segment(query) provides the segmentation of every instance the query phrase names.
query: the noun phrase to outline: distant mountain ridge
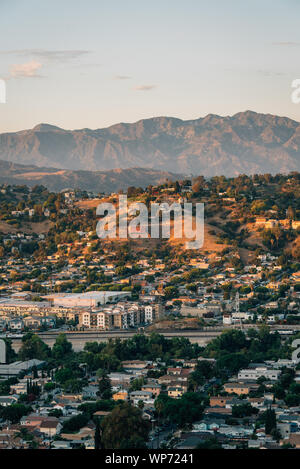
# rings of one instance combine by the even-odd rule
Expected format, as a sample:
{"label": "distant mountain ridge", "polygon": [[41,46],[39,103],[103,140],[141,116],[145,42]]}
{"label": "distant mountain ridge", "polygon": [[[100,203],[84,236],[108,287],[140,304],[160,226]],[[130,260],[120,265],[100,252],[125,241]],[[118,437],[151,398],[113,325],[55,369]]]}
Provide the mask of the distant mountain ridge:
{"label": "distant mountain ridge", "polygon": [[105,171],[119,168],[123,169],[134,168],[149,168],[161,171],[169,171],[182,174],[202,174],[206,176],[222,175],[233,176],[243,173],[249,174],[260,173],[284,173],[300,170],[300,123],[288,118],[246,111],[230,116],[223,117],[211,114],[195,120],[183,120],[171,117],[157,117],[141,120],[135,123],[121,123],[102,129],[65,130],[48,124],[40,124],[30,130],[0,134],[0,159],[16,163],[75,170]]}
{"label": "distant mountain ridge", "polygon": [[118,169],[107,171],[74,171],[55,168],[39,167],[31,165],[22,165],[0,160],[0,184],[23,185],[33,186],[38,184],[43,185],[52,191],[60,191],[66,188],[76,188],[93,192],[115,192],[121,189],[125,190],[130,186],[141,187],[145,187],[151,184],[154,185],[165,182],[167,180],[175,180],[181,178],[182,175],[164,171],[157,171],[150,169],[139,168],[125,169]]}

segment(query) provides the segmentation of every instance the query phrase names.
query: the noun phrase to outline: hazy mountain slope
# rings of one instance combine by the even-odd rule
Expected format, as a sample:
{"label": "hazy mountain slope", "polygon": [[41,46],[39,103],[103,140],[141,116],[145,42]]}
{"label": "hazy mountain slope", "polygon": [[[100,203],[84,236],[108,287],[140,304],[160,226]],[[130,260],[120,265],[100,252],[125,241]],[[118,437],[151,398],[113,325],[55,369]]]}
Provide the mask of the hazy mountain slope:
{"label": "hazy mountain slope", "polygon": [[121,189],[126,189],[130,186],[145,187],[150,184],[154,185],[158,183],[163,182],[167,179],[174,180],[183,176],[172,173],[141,168],[123,169],[118,169],[107,171],[75,171],[41,167],[21,165],[4,161],[0,161],[0,184],[4,183],[9,184],[21,185],[25,184],[31,186],[38,184],[42,184],[50,190],[57,191],[67,188],[78,188],[89,191],[98,192],[112,192]]}
{"label": "hazy mountain slope", "polygon": [[26,164],[81,170],[108,170],[116,168],[150,168],[181,173],[203,174],[208,176],[224,174],[229,176],[244,173],[287,172],[300,169],[300,123],[287,118],[245,111],[230,117],[211,115],[199,119],[186,121],[169,117],[159,117],[142,120],[132,124],[118,124],[105,129],[92,130],[88,129],[69,131],[45,124],[41,124],[32,129],[14,133],[0,134],[0,159]]}

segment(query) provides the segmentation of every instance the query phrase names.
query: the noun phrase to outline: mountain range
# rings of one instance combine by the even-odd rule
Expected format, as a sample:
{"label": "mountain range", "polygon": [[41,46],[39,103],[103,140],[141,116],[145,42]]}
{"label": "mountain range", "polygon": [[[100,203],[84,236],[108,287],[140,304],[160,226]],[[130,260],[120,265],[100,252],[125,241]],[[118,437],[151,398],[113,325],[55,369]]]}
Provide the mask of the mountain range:
{"label": "mountain range", "polygon": [[157,117],[141,120],[135,123],[120,123],[107,128],[92,130],[87,128],[79,130],[67,130],[47,124],[40,124],[32,129],[17,132],[0,134],[0,159],[20,164],[80,171],[104,171],[117,169],[140,168],[184,174],[211,176],[218,175],[235,176],[241,173],[251,174],[256,173],[284,173],[300,170],[300,123],[288,118],[247,111],[224,117],[210,114],[203,118],[192,120],[183,120],[171,117]]}

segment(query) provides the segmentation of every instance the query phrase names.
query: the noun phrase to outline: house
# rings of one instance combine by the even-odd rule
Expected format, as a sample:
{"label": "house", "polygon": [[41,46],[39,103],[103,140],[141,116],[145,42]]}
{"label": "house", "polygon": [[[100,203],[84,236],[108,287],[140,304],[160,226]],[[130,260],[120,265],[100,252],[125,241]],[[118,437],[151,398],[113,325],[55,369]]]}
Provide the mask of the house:
{"label": "house", "polygon": [[186,390],[187,389],[182,386],[168,386],[167,388],[167,392],[169,397],[177,398],[182,396]]}
{"label": "house", "polygon": [[112,395],[112,399],[116,401],[119,400],[127,401],[128,399],[128,392],[124,390],[121,390],[117,392]]}
{"label": "house", "polygon": [[10,386],[10,393],[17,394],[17,395],[22,394],[26,394],[27,392],[27,379],[20,379],[19,382]]}
{"label": "house", "polygon": [[146,401],[152,399],[152,393],[148,391],[144,391],[140,390],[142,391],[134,391],[130,393],[130,400],[134,402],[142,401]]}
{"label": "house", "polygon": [[227,404],[232,401],[233,398],[231,397],[216,396],[212,396],[211,398],[210,396],[210,407],[226,407]]}
{"label": "house", "polygon": [[27,316],[29,317],[24,317],[24,325],[32,329],[36,329],[40,327],[41,323],[41,319],[39,317],[35,316]]}
{"label": "house", "polygon": [[17,318],[10,320],[8,323],[8,328],[12,331],[22,331],[24,328],[24,324],[23,320],[19,318]]}
{"label": "house", "polygon": [[31,414],[27,416],[23,416],[20,420],[20,425],[34,429],[34,428],[38,428],[42,423],[42,421],[44,417],[40,415],[36,414]]}
{"label": "house", "polygon": [[122,365],[125,370],[141,370],[145,369],[148,365],[149,364],[145,361],[137,360],[129,360],[125,361],[122,361]]}
{"label": "house", "polygon": [[108,375],[109,380],[110,379],[112,386],[114,386],[121,385],[122,387],[124,386],[126,387],[130,385],[131,381],[132,381],[137,377],[133,374],[123,373],[113,372]]}
{"label": "house", "polygon": [[150,384],[143,385],[141,388],[142,392],[143,391],[149,392],[156,397],[160,394],[161,390],[161,385],[152,383],[148,383]]}
{"label": "house", "polygon": [[160,376],[157,380],[160,385],[164,384],[165,385],[170,384],[173,380],[174,382],[174,377],[169,375],[163,375],[161,376]]}
{"label": "house", "polygon": [[61,433],[60,437],[66,440],[72,441],[72,444],[76,442],[80,444],[84,444],[85,445],[87,440],[92,439],[94,439],[95,428],[94,424],[91,424],[81,428],[77,433],[73,434],[65,433]]}
{"label": "house", "polygon": [[99,389],[99,387],[94,385],[90,385],[82,388],[83,399],[84,398],[97,398],[98,393]]}
{"label": "house", "polygon": [[230,394],[234,393],[238,395],[249,394],[249,393],[251,389],[250,385],[243,384],[239,383],[233,383],[229,382],[229,383],[224,384],[224,391]]}
{"label": "house", "polygon": [[17,403],[18,399],[18,397],[14,396],[0,396],[0,406],[6,407],[11,405]]}
{"label": "house", "polygon": [[68,409],[66,405],[64,404],[58,404],[54,405],[51,409],[51,410],[55,410],[56,409],[61,411],[63,415],[64,416],[68,415]]}
{"label": "house", "polygon": [[254,407],[259,409],[263,407],[265,402],[265,398],[248,398],[248,402]]}
{"label": "house", "polygon": [[253,369],[249,368],[240,370],[238,374],[238,379],[241,380],[256,380],[261,377],[264,377],[269,380],[273,381],[277,381],[282,371],[278,370],[269,369],[265,366],[260,366]]}
{"label": "house", "polygon": [[93,413],[93,417],[100,418],[102,418],[110,414],[110,411],[97,411]]}
{"label": "house", "polygon": [[54,449],[64,449],[64,450],[68,449],[72,449],[72,447],[71,442],[67,441],[59,440],[53,440],[55,441],[51,442],[51,447]]}
{"label": "house", "polygon": [[[200,443],[212,438],[212,434],[208,432],[204,432],[198,431],[200,432],[196,432],[182,433],[180,437],[180,442],[174,447],[177,449],[196,449],[199,444]],[[221,441],[223,441],[226,439],[223,436],[216,434],[216,438]]]}
{"label": "house", "polygon": [[61,393],[63,394],[57,394],[54,400],[54,404],[63,403],[61,404],[70,405],[80,404],[82,401],[82,394],[65,394]]}
{"label": "house", "polygon": [[182,368],[178,367],[176,368],[168,368],[167,370],[167,374],[170,375],[176,375],[176,376],[180,375]]}
{"label": "house", "polygon": [[222,416],[228,416],[232,415],[232,410],[231,408],[215,407],[212,407],[205,409],[204,413],[205,415]]}
{"label": "house", "polygon": [[58,419],[57,419],[53,417],[49,417],[42,420],[41,424],[37,426],[38,430],[46,436],[51,437],[55,436],[57,434],[61,431],[62,427],[62,426]]}
{"label": "house", "polygon": [[290,438],[286,439],[280,441],[281,445],[284,444],[289,444],[293,445],[296,449],[300,449],[300,433],[293,433],[288,437]]}

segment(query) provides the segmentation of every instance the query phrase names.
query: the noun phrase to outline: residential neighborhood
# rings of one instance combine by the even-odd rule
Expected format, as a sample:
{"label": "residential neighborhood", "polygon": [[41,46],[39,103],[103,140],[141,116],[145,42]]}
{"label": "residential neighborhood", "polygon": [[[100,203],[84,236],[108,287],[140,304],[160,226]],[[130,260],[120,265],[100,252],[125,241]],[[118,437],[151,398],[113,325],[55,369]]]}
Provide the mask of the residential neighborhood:
{"label": "residential neighborhood", "polygon": [[[145,239],[129,240],[102,240],[97,237],[95,211],[100,201],[117,201],[118,194],[96,194],[70,190],[52,194],[42,186],[32,188],[4,185],[0,191],[1,245],[0,274],[0,340],[2,344],[0,371],[0,440],[2,448],[79,449],[138,447],[152,449],[265,449],[298,448],[300,444],[300,378],[296,344],[300,334],[300,283],[298,207],[299,177],[298,173],[289,175],[183,180],[144,189],[131,187],[127,191],[128,200],[180,204],[201,199],[205,204],[205,240],[202,249],[186,250],[183,241],[159,239],[149,245]],[[127,423],[129,427],[123,440],[114,440],[111,429]],[[130,426],[134,420],[137,425],[130,436]]]}

